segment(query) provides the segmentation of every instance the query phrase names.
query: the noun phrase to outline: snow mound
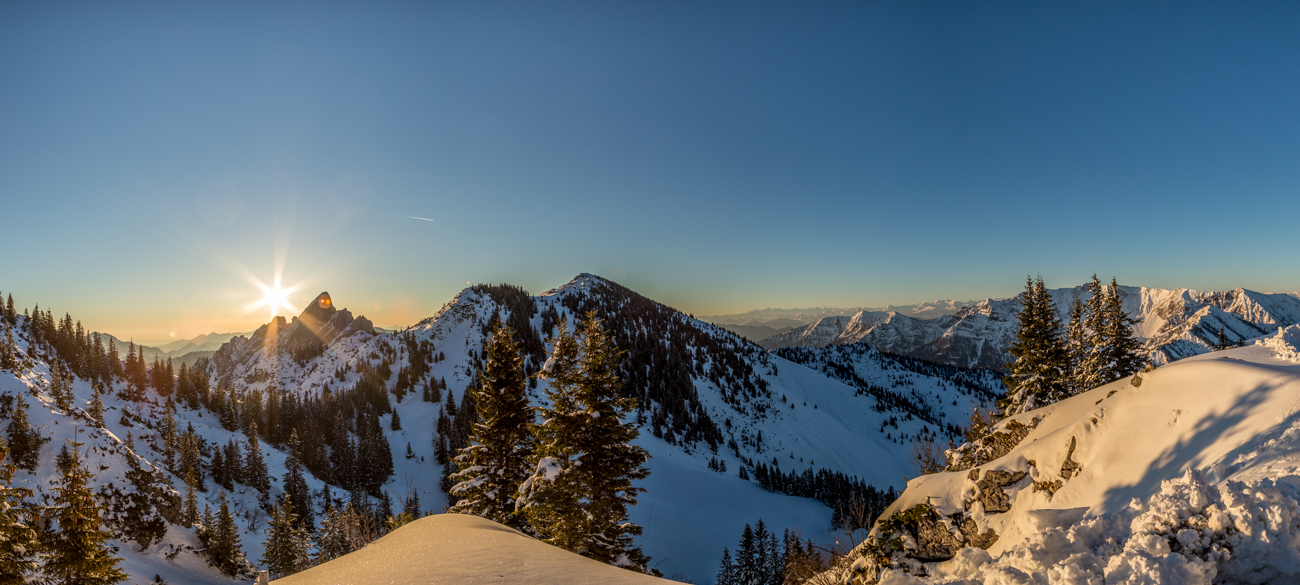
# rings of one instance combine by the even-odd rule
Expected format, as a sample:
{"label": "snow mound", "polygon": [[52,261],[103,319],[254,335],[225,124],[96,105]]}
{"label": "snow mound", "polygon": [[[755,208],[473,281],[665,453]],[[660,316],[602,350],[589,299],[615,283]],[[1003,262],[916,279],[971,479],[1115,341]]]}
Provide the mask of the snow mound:
{"label": "snow mound", "polygon": [[1287,327],[1279,327],[1277,333],[1256,341],[1256,345],[1261,345],[1273,350],[1278,358],[1295,363],[1300,363],[1300,325],[1292,325]]}
{"label": "snow mound", "polygon": [[937,564],[927,581],[891,570],[882,573],[880,585],[930,582],[949,584],[1016,583],[1050,583],[1064,585],[1176,583],[1186,584],[1295,582],[1300,576],[1300,491],[1294,484],[1266,479],[1250,484],[1232,481],[1215,487],[1206,482],[1201,472],[1189,470],[1180,477],[1162,482],[1161,491],[1148,501],[1134,498],[1125,510],[1079,521],[1069,526],[1048,528],[1015,546],[995,560],[984,549],[966,548],[950,561]]}
{"label": "snow mound", "polygon": [[415,521],[389,534],[358,551],[274,582],[285,585],[349,585],[372,584],[397,585],[470,585],[482,583],[527,583],[531,585],[563,584],[567,585],[636,584],[648,585],[674,582],[607,565],[543,543],[507,527],[479,517],[457,514],[439,514]]}

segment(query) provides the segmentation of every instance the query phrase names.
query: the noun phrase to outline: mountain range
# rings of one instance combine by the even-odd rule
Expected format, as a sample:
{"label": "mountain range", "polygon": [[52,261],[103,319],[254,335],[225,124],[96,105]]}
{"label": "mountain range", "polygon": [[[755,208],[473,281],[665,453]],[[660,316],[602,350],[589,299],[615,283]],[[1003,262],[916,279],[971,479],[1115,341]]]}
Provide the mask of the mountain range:
{"label": "mountain range", "polygon": [[[944,364],[973,368],[999,369],[1011,360],[1008,350],[1015,338],[1021,295],[1008,299],[990,299],[962,307],[952,314],[925,320],[894,311],[862,311],[850,316],[825,317],[815,322],[759,341],[760,346],[770,349],[798,346],[819,347],[864,343],[880,351]],[[1144,341],[1152,363],[1161,364],[1208,352],[1216,343],[1221,329],[1227,342],[1235,344],[1275,331],[1278,326],[1300,323],[1300,293],[1263,293],[1242,289],[1218,292],[1122,286],[1125,312],[1139,320],[1134,333]],[[1062,323],[1068,323],[1069,308],[1075,299],[1085,300],[1091,296],[1085,286],[1049,290]]]}
{"label": "mountain range", "polygon": [[[630,519],[645,529],[638,542],[663,574],[697,582],[711,582],[723,546],[760,518],[773,530],[793,529],[828,547],[835,541],[837,499],[869,485],[877,501],[917,472],[907,456],[914,438],[955,439],[972,405],[989,406],[999,393],[998,377],[987,372],[937,366],[860,347],[849,355],[838,348],[804,348],[788,357],[770,352],[721,327],[691,317],[602,278],[587,274],[536,296],[506,284],[468,287],[432,316],[398,333],[377,331],[367,319],[338,308],[326,292],[293,319],[277,318],[247,335],[237,335],[191,367],[211,380],[200,401],[176,400],[175,427],[194,433],[206,458],[228,442],[246,442],[238,421],[251,416],[257,420],[273,498],[283,490],[288,432],[295,429],[308,449],[306,481],[312,492],[341,494],[345,468],[334,468],[331,457],[346,445],[368,445],[357,464],[380,474],[374,494],[417,494],[423,510],[442,511],[446,505],[444,452],[463,444],[472,412],[459,408],[483,363],[487,326],[495,316],[518,332],[529,373],[541,367],[558,321],[574,322],[594,310],[626,354],[622,368],[625,394],[637,399],[638,443],[650,452],[649,473]],[[64,409],[52,392],[51,350],[43,343],[33,347],[22,316],[16,325],[18,350],[32,365],[0,377],[0,395],[27,396],[32,424],[49,442],[40,450],[40,465],[32,472],[20,471],[14,480],[43,494],[51,491],[58,445],[80,433],[92,469],[102,469],[92,488],[120,491],[126,499],[149,493],[158,524],[166,526],[164,537],[117,542],[129,573],[142,582],[159,575],[168,582],[221,583],[229,581],[203,562],[193,529],[179,523],[174,509],[184,482],[166,456],[160,425],[174,396],[151,386],[138,396],[120,378],[107,384],[76,378],[70,388],[77,408]],[[224,494],[239,519],[240,537],[248,559],[261,558],[265,523],[256,489],[237,483]],[[103,387],[104,428],[78,432],[96,385]],[[214,474],[199,497],[199,508],[219,505]],[[541,379],[528,390],[532,401],[539,404],[548,383]],[[143,475],[126,473],[138,467],[153,471]]]}

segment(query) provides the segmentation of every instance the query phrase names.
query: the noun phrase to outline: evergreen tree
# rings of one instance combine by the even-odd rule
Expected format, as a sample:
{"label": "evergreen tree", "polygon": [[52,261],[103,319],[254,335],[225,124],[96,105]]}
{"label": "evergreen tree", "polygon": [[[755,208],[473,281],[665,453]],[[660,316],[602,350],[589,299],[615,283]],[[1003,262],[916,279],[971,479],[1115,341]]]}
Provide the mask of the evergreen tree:
{"label": "evergreen tree", "polygon": [[317,554],[316,563],[323,563],[352,552],[353,548],[350,544],[348,523],[349,515],[343,508],[328,504],[322,515],[321,524],[316,536]]}
{"label": "evergreen tree", "polygon": [[186,490],[182,505],[180,522],[182,526],[192,527],[199,519],[197,507],[197,498],[195,492],[195,479],[193,473],[189,471],[185,478]]}
{"label": "evergreen tree", "polygon": [[1218,330],[1217,340],[1213,348],[1215,350],[1221,350],[1228,349],[1230,345],[1226,338],[1224,327],[1221,325]]}
{"label": "evergreen tree", "polygon": [[260,561],[273,575],[288,576],[311,567],[312,561],[310,554],[311,541],[309,533],[301,527],[291,500],[286,497],[273,507],[269,526],[266,532],[268,538],[265,544],[265,553]]}
{"label": "evergreen tree", "polygon": [[1009,416],[1050,404],[1066,397],[1068,359],[1061,333],[1061,325],[1052,299],[1040,277],[1037,281],[1029,279],[1022,297],[1022,308],[1018,317],[1017,338],[1008,351],[1016,360],[1006,366],[1008,373],[1004,380],[1007,387],[1007,395],[1003,402],[1004,415]]}
{"label": "evergreen tree", "polygon": [[243,459],[243,476],[245,484],[258,490],[261,498],[265,503],[270,487],[268,471],[262,455],[258,438],[257,422],[252,422],[248,430],[246,446],[246,450]]}
{"label": "evergreen tree", "polygon": [[4,441],[0,438],[0,585],[25,585],[27,575],[36,571],[35,555],[39,549],[36,529],[31,525],[36,513],[28,499],[34,495],[31,489],[12,485],[12,478],[17,466],[7,461],[9,453]]}
{"label": "evergreen tree", "polygon": [[1124,293],[1113,277],[1104,305],[1105,325],[1103,336],[1112,370],[1112,380],[1130,377],[1140,371],[1148,363],[1143,351],[1143,343],[1136,338],[1133,329],[1141,320],[1129,316],[1124,309]]}
{"label": "evergreen tree", "polygon": [[128,577],[120,568],[121,559],[114,556],[107,542],[115,536],[112,532],[104,529],[100,509],[88,485],[91,474],[81,464],[79,448],[82,443],[68,442],[73,448],[72,463],[59,480],[55,499],[57,528],[48,535],[44,544],[45,557],[42,572],[46,583],[57,585],[109,585],[122,582]]}
{"label": "evergreen tree", "polygon": [[394,409],[391,418],[390,429],[394,431],[398,431],[402,430],[401,421],[398,413],[396,409]]}
{"label": "evergreen tree", "polygon": [[1082,384],[1084,363],[1091,349],[1092,337],[1085,323],[1085,306],[1082,300],[1076,297],[1071,306],[1070,319],[1065,331],[1065,349],[1069,362],[1067,381],[1068,394],[1072,395],[1087,390]]}
{"label": "evergreen tree", "polygon": [[7,371],[15,371],[18,367],[18,362],[16,358],[17,349],[10,325],[7,322],[2,325],[4,332],[3,339],[0,339],[0,370]]}
{"label": "evergreen tree", "polygon": [[720,563],[720,567],[715,581],[716,585],[739,585],[737,579],[737,568],[728,549],[724,547],[723,555]]}
{"label": "evergreen tree", "polygon": [[460,471],[450,477],[457,482],[449,492],[458,499],[450,508],[449,512],[477,515],[508,525],[517,525],[515,509],[515,493],[527,476],[527,459],[531,450],[529,431],[532,415],[527,395],[527,380],[523,367],[523,357],[513,331],[494,320],[495,328],[488,345],[488,359],[474,392],[478,420],[473,423],[469,444],[454,459]]}
{"label": "evergreen tree", "polygon": [[632,543],[632,536],[641,534],[641,528],[627,520],[627,508],[642,490],[631,483],[648,475],[646,450],[631,443],[639,432],[633,421],[621,420],[636,409],[635,399],[622,396],[618,370],[623,354],[616,346],[594,311],[589,313],[577,340],[570,335],[562,322],[554,342],[552,357],[541,375],[549,381],[550,406],[539,408],[543,422],[534,429],[536,440],[535,471],[521,487],[519,507],[547,542],[607,563],[643,571],[649,559]]}
{"label": "evergreen tree", "polygon": [[291,433],[288,445],[289,454],[286,464],[286,472],[283,483],[285,496],[292,505],[292,510],[301,510],[301,514],[294,514],[299,525],[309,531],[314,531],[314,515],[311,491],[305,480],[303,472],[303,466],[300,461],[301,445],[295,428]]}
{"label": "evergreen tree", "polygon": [[93,393],[89,411],[89,415],[94,425],[99,428],[104,428],[105,423],[104,418],[104,405],[99,385],[97,383],[93,388]]}
{"label": "evergreen tree", "polygon": [[8,447],[12,456],[12,461],[18,468],[34,472],[39,461],[39,451],[45,441],[29,424],[28,419],[27,404],[22,396],[16,396],[9,425],[7,429],[8,439]]}
{"label": "evergreen tree", "polygon": [[219,496],[220,502],[218,513],[214,519],[209,520],[211,527],[208,531],[206,548],[209,564],[231,577],[243,577],[249,573],[251,566],[243,553],[237,527],[230,510],[224,490]]}
{"label": "evergreen tree", "polygon": [[1079,358],[1079,364],[1075,385],[1083,390],[1089,390],[1112,380],[1108,354],[1106,350],[1104,336],[1106,328],[1104,308],[1108,291],[1094,274],[1085,289],[1091,294],[1085,304],[1082,318],[1087,341],[1086,348]]}

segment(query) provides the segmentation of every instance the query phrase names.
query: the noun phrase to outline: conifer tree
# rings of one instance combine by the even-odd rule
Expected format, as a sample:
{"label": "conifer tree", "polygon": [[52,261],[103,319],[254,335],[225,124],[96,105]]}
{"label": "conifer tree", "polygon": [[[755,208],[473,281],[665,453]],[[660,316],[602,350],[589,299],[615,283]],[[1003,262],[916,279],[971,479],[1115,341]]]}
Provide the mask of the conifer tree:
{"label": "conifer tree", "polygon": [[26,576],[36,571],[35,557],[39,547],[36,529],[31,525],[36,513],[28,499],[34,495],[31,489],[12,486],[12,478],[17,466],[8,461],[9,453],[4,441],[0,438],[0,585],[22,585],[26,583]]}
{"label": "conifer tree", "polygon": [[100,509],[88,485],[90,474],[81,464],[79,447],[83,444],[69,441],[72,448],[72,462],[58,482],[55,499],[57,528],[48,535],[44,544],[45,557],[42,572],[46,582],[55,585],[109,585],[122,582],[128,577],[120,568],[121,559],[114,556],[107,542],[115,536],[112,532],[104,529]]}
{"label": "conifer tree", "polygon": [[343,508],[328,504],[322,515],[321,524],[316,536],[317,554],[316,562],[320,564],[352,552],[353,548],[350,544],[348,522],[349,516]]}
{"label": "conifer tree", "polygon": [[1107,291],[1094,274],[1085,289],[1091,294],[1085,304],[1082,319],[1086,340],[1086,348],[1078,359],[1079,363],[1075,386],[1083,390],[1089,390],[1112,380],[1109,359],[1105,346],[1104,334],[1106,329],[1104,308]]}
{"label": "conifer tree", "polygon": [[258,431],[256,422],[252,422],[246,437],[246,448],[243,459],[243,476],[245,484],[258,490],[261,497],[265,502],[270,486],[268,471],[262,455],[258,438]]}
{"label": "conifer tree", "polygon": [[291,433],[288,445],[289,454],[286,464],[286,472],[283,483],[285,496],[292,505],[292,510],[302,512],[295,515],[297,523],[309,531],[314,531],[314,517],[311,491],[305,480],[303,472],[303,466],[300,461],[301,445],[295,428]]}
{"label": "conifer tree", "polygon": [[1147,362],[1143,352],[1143,344],[1135,336],[1133,329],[1141,320],[1129,316],[1123,308],[1124,293],[1113,277],[1104,305],[1105,327],[1103,334],[1112,370],[1112,380],[1126,378],[1139,372]]}
{"label": "conifer tree", "polygon": [[16,346],[10,325],[7,322],[3,324],[4,336],[0,341],[0,371],[15,371],[18,367],[18,363],[16,357]]}
{"label": "conifer tree", "polygon": [[199,520],[199,516],[197,508],[197,498],[195,492],[195,479],[192,471],[185,475],[186,490],[182,505],[180,522],[183,526],[192,527]]}
{"label": "conifer tree", "polygon": [[243,552],[236,524],[230,511],[224,490],[219,496],[220,504],[216,517],[208,521],[209,525],[206,548],[209,564],[231,577],[242,577],[249,573],[250,565]]}
{"label": "conifer tree", "polygon": [[391,417],[390,428],[391,430],[396,431],[402,430],[401,422],[400,417],[396,409],[394,409]]}
{"label": "conifer tree", "polygon": [[724,547],[724,551],[720,563],[720,567],[715,582],[716,585],[738,585],[737,576],[737,569],[728,549]]}
{"label": "conifer tree", "polygon": [[1068,359],[1061,333],[1061,325],[1052,299],[1040,277],[1037,281],[1028,279],[1022,298],[1022,308],[1018,317],[1017,338],[1008,351],[1016,360],[1006,366],[1008,373],[1004,380],[1007,387],[1007,395],[1003,402],[1004,415],[1009,416],[1050,404],[1066,397]]}
{"label": "conifer tree", "polygon": [[273,507],[270,522],[266,532],[268,538],[265,544],[264,556],[260,561],[273,575],[288,576],[311,567],[312,561],[310,554],[311,540],[307,531],[301,528],[291,500],[286,497]]}
{"label": "conifer tree", "polygon": [[1083,301],[1076,297],[1071,305],[1070,320],[1065,329],[1065,349],[1069,366],[1067,380],[1068,393],[1072,395],[1087,390],[1082,384],[1084,363],[1091,348],[1092,337],[1085,324],[1085,307]]}
{"label": "conifer tree", "polygon": [[104,405],[99,385],[94,384],[92,398],[89,411],[89,415],[94,425],[99,428],[104,428],[105,423],[104,418]]}
{"label": "conifer tree", "polygon": [[627,520],[627,508],[642,490],[631,483],[648,475],[646,450],[631,443],[639,433],[633,421],[623,422],[623,418],[635,410],[635,399],[622,396],[618,370],[623,354],[616,346],[594,311],[589,313],[576,340],[561,321],[551,358],[540,375],[549,381],[550,406],[539,408],[543,422],[534,429],[536,438],[535,471],[521,487],[518,506],[545,541],[596,560],[644,572],[648,558],[632,543],[632,536],[641,534],[641,528]]}
{"label": "conifer tree", "polygon": [[469,443],[454,459],[459,471],[450,478],[458,482],[450,490],[451,496],[459,498],[448,511],[481,516],[503,524],[516,525],[515,493],[527,476],[527,459],[531,450],[529,427],[532,421],[532,414],[527,395],[527,383],[520,348],[513,331],[494,318],[495,329],[488,345],[488,359],[477,386],[473,390],[478,420],[473,423]]}
{"label": "conifer tree", "polygon": [[28,419],[27,404],[22,396],[16,396],[7,431],[8,437],[8,447],[12,456],[12,461],[18,468],[30,471],[34,471],[39,461],[39,451],[45,441],[29,424]]}

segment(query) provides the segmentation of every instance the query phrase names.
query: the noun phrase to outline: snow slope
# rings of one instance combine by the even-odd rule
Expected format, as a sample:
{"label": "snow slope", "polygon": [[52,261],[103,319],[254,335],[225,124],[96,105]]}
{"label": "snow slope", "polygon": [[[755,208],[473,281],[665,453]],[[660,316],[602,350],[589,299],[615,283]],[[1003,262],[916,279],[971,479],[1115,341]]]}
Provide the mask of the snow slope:
{"label": "snow slope", "polygon": [[[744,525],[762,519],[775,530],[800,529],[808,538],[829,539],[830,509],[818,502],[770,493],[735,476],[742,466],[763,462],[787,472],[826,468],[859,477],[882,490],[902,484],[903,477],[915,473],[907,459],[910,438],[936,429],[935,423],[908,416],[906,411],[823,373],[769,353],[723,329],[676,312],[594,275],[581,275],[568,284],[527,299],[528,325],[543,339],[552,332],[542,331],[547,312],[571,322],[588,308],[597,308],[611,326],[630,330],[626,344],[645,352],[657,342],[669,353],[653,353],[656,361],[679,355],[690,357],[685,363],[654,361],[648,364],[647,395],[638,396],[646,408],[640,443],[651,452],[651,477],[642,484],[649,490],[630,514],[646,530],[639,542],[665,575],[681,574],[698,582],[711,581],[723,546],[732,546]],[[457,404],[461,404],[484,339],[484,329],[494,313],[507,320],[511,309],[486,288],[468,287],[432,317],[397,335],[351,335],[329,344],[321,355],[301,363],[285,352],[265,352],[251,339],[237,338],[217,353],[215,383],[262,391],[272,385],[289,392],[312,393],[356,383],[355,366],[339,380],[337,372],[365,360],[377,365],[379,355],[392,351],[394,373],[412,365],[400,337],[432,343],[447,359],[429,365],[429,378],[444,379]],[[443,405],[421,402],[417,393],[393,404],[404,424],[401,431],[384,430],[393,449],[395,472],[388,488],[403,493],[408,485],[416,488],[427,509],[441,510],[448,502],[438,486],[443,467],[435,461],[432,445],[438,440],[434,425]],[[972,400],[961,389],[930,376],[910,373],[907,379],[889,387],[919,385],[940,402],[959,405],[943,410],[951,423],[965,421]],[[663,380],[688,375],[676,394],[663,394]],[[726,464],[725,474],[708,470],[714,457]],[[534,401],[542,401],[544,382],[530,391]],[[716,444],[706,439],[709,427],[717,429]],[[407,442],[417,457],[404,457]],[[278,334],[288,339],[288,324]],[[703,429],[692,440],[691,429]]]}
{"label": "snow slope", "polygon": [[284,585],[353,585],[370,584],[401,585],[472,585],[494,583],[526,583],[536,585],[647,585],[672,583],[663,579],[610,566],[543,543],[507,527],[479,517],[456,514],[440,514],[415,521],[379,539],[361,550],[275,582]]}
{"label": "snow slope", "polygon": [[[1300,580],[1300,363],[1300,326],[1290,326],[1250,346],[1192,357],[1003,421],[997,427],[1004,431],[1016,423],[1036,425],[1010,452],[975,468],[916,477],[883,518],[928,504],[937,523],[920,522],[901,531],[877,525],[878,537],[904,536],[909,557],[884,575],[882,582],[916,582],[901,572],[928,574],[931,581],[956,583],[1015,582],[1091,583],[1210,582],[1262,583]],[[980,549],[961,544],[988,538],[991,530],[996,540]],[[866,571],[874,563],[862,558],[857,568]]]}

